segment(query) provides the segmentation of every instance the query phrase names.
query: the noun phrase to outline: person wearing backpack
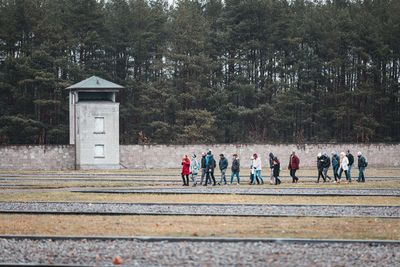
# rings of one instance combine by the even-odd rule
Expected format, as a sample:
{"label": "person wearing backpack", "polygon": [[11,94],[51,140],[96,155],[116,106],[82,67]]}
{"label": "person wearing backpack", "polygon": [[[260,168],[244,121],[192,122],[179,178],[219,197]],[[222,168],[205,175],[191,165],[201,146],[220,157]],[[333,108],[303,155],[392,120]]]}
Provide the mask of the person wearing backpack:
{"label": "person wearing backpack", "polygon": [[368,163],[366,159],[362,154],[360,151],[357,153],[358,159],[358,163],[359,175],[357,181],[358,182],[365,182],[365,178],[364,173],[365,169],[368,165]]}
{"label": "person wearing backpack", "polygon": [[200,164],[198,160],[197,159],[196,154],[193,153],[191,162],[190,167],[191,179],[193,183],[193,186],[195,186],[197,185],[197,181],[196,178],[198,173],[200,169]]}
{"label": "person wearing backpack", "polygon": [[240,185],[240,174],[239,176],[240,170],[240,161],[237,154],[234,154],[231,168],[232,174],[231,173],[230,183],[232,186],[234,177],[236,174],[237,180],[237,184]]}
{"label": "person wearing backpack", "polygon": [[350,152],[350,150],[348,150],[346,155],[348,159],[349,163],[348,171],[349,181],[351,182],[352,179],[351,174],[351,170],[354,163],[354,157]]}

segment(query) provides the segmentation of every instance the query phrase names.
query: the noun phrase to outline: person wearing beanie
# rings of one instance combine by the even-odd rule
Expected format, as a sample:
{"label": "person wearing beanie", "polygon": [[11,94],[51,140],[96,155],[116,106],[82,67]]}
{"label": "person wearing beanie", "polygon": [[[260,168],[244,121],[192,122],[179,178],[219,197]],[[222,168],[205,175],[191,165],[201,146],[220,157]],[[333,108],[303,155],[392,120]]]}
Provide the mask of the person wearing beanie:
{"label": "person wearing beanie", "polygon": [[223,154],[220,154],[219,167],[221,174],[221,178],[219,183],[218,183],[219,185],[222,184],[222,180],[224,183],[225,186],[227,184],[226,179],[226,171],[228,167],[228,161]]}
{"label": "person wearing beanie", "polygon": [[[183,182],[183,186],[189,186],[189,182],[190,166],[191,163],[189,158],[186,154],[182,159],[181,166],[182,164],[182,169],[181,174]],[[186,181],[185,179],[186,177]]]}
{"label": "person wearing beanie", "polygon": [[190,167],[191,179],[193,183],[193,186],[195,186],[197,185],[197,181],[196,178],[198,173],[200,169],[200,164],[195,153],[193,153],[191,162]]}
{"label": "person wearing beanie", "polygon": [[364,177],[365,168],[367,167],[368,163],[366,159],[362,154],[363,153],[359,151],[357,154],[358,158],[358,165],[359,173],[358,177],[357,182],[365,182],[365,175]]}

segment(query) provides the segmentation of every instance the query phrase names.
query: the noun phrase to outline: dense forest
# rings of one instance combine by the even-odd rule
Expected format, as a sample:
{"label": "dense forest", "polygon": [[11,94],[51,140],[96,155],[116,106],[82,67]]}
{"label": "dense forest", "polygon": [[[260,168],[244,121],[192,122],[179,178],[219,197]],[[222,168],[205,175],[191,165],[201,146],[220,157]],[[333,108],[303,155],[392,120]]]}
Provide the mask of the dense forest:
{"label": "dense forest", "polygon": [[177,0],[172,4],[162,0],[0,0],[0,144],[68,144],[68,95],[65,88],[92,75],[96,75],[127,87],[119,93],[121,144],[138,143],[138,133],[142,132],[150,143],[182,144],[189,143],[261,143],[284,142],[294,143],[317,142],[400,142],[400,1],[396,0],[199,0]]}

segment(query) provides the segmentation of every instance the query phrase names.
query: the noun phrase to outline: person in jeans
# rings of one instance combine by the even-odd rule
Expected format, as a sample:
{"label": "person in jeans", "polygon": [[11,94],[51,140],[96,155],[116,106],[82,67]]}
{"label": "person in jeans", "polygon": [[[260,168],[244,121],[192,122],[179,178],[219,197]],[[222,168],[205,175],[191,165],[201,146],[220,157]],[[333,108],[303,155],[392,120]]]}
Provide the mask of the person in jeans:
{"label": "person in jeans", "polygon": [[275,184],[273,172],[274,166],[273,167],[273,162],[274,156],[272,152],[270,152],[269,155],[269,159],[270,175],[270,182],[271,186],[273,184]]}
{"label": "person in jeans", "polygon": [[292,183],[297,183],[299,179],[298,178],[295,174],[296,174],[296,172],[299,168],[300,161],[296,154],[295,156],[295,151],[292,151],[292,153],[290,156],[288,167],[288,168],[290,171],[290,175],[292,178]]}
{"label": "person in jeans", "polygon": [[225,186],[227,184],[226,179],[226,172],[228,165],[228,161],[224,156],[223,154],[220,154],[219,166],[221,173],[221,178],[219,183],[218,183],[219,185],[222,184],[222,180],[224,183]]}
{"label": "person in jeans", "polygon": [[366,166],[367,168],[368,163],[365,158],[360,151],[357,153],[358,159],[358,163],[359,175],[357,181],[358,182],[365,182],[365,178],[364,173]]}
{"label": "person in jeans", "polygon": [[216,163],[211,150],[209,150],[206,156],[206,180],[204,186],[207,186],[208,183],[212,178],[213,184],[214,187],[216,184],[216,182],[214,174],[214,170],[216,166]]}
{"label": "person in jeans", "polygon": [[354,163],[354,157],[350,152],[350,150],[348,150],[346,156],[347,157],[349,162],[348,173],[349,179],[347,179],[351,182],[352,179],[351,174],[351,170]]}
{"label": "person in jeans", "polygon": [[200,164],[197,159],[197,157],[195,153],[193,153],[191,162],[190,167],[191,179],[193,183],[193,186],[196,186],[197,184],[197,180],[196,180],[198,172],[199,172],[200,168]]}
{"label": "person in jeans", "polygon": [[262,184],[264,183],[263,178],[261,175],[262,166],[261,165],[261,160],[256,153],[254,154],[253,155],[254,158],[253,163],[253,167],[255,171],[255,173],[254,175],[256,179],[258,178],[260,179],[260,183]]}
{"label": "person in jeans", "polygon": [[202,185],[205,177],[206,175],[206,153],[204,152],[202,152],[201,165],[201,178],[200,185]]}
{"label": "person in jeans", "polygon": [[[181,174],[183,182],[183,186],[189,186],[189,182],[190,166],[191,163],[190,160],[186,154],[182,159],[181,166],[182,164],[182,169]],[[186,181],[185,179],[186,177]]]}
{"label": "person in jeans", "polygon": [[237,177],[237,183],[239,186],[240,182],[240,174],[239,176],[240,170],[240,161],[237,154],[235,154],[234,153],[233,158],[231,169],[232,172],[230,180],[230,184],[233,184],[234,175],[235,176]]}
{"label": "person in jeans", "polygon": [[345,172],[347,182],[351,182],[351,178],[348,173],[349,163],[349,161],[347,157],[345,152],[341,152],[340,157],[340,165],[339,176],[339,180],[338,184],[340,182],[343,171]]}
{"label": "person in jeans", "polygon": [[333,173],[335,181],[336,182],[337,182],[339,177],[338,174],[339,169],[340,165],[340,161],[339,157],[335,151],[332,151],[332,158],[331,162],[332,162]]}
{"label": "person in jeans", "polygon": [[324,177],[328,179],[330,180],[328,181],[331,181],[331,177],[328,176],[328,172],[329,168],[331,165],[331,161],[329,157],[325,151],[322,156],[322,162],[323,160],[322,166],[323,170],[322,171]]}

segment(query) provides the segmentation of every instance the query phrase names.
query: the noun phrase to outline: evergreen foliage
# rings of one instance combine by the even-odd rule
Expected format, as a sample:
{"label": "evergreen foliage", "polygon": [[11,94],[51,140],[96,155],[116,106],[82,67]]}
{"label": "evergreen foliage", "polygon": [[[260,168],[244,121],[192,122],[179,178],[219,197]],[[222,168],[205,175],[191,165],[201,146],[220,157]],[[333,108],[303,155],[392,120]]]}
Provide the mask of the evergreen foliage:
{"label": "evergreen foliage", "polygon": [[310,142],[400,142],[400,1],[396,0],[208,0],[179,0],[171,7],[166,0],[0,0],[0,144],[64,144],[68,142],[68,95],[65,88],[92,75],[97,75],[126,87],[118,96],[121,107],[121,142],[125,144],[137,143],[140,130],[153,143],[180,144],[196,143],[285,142],[301,143]]}

